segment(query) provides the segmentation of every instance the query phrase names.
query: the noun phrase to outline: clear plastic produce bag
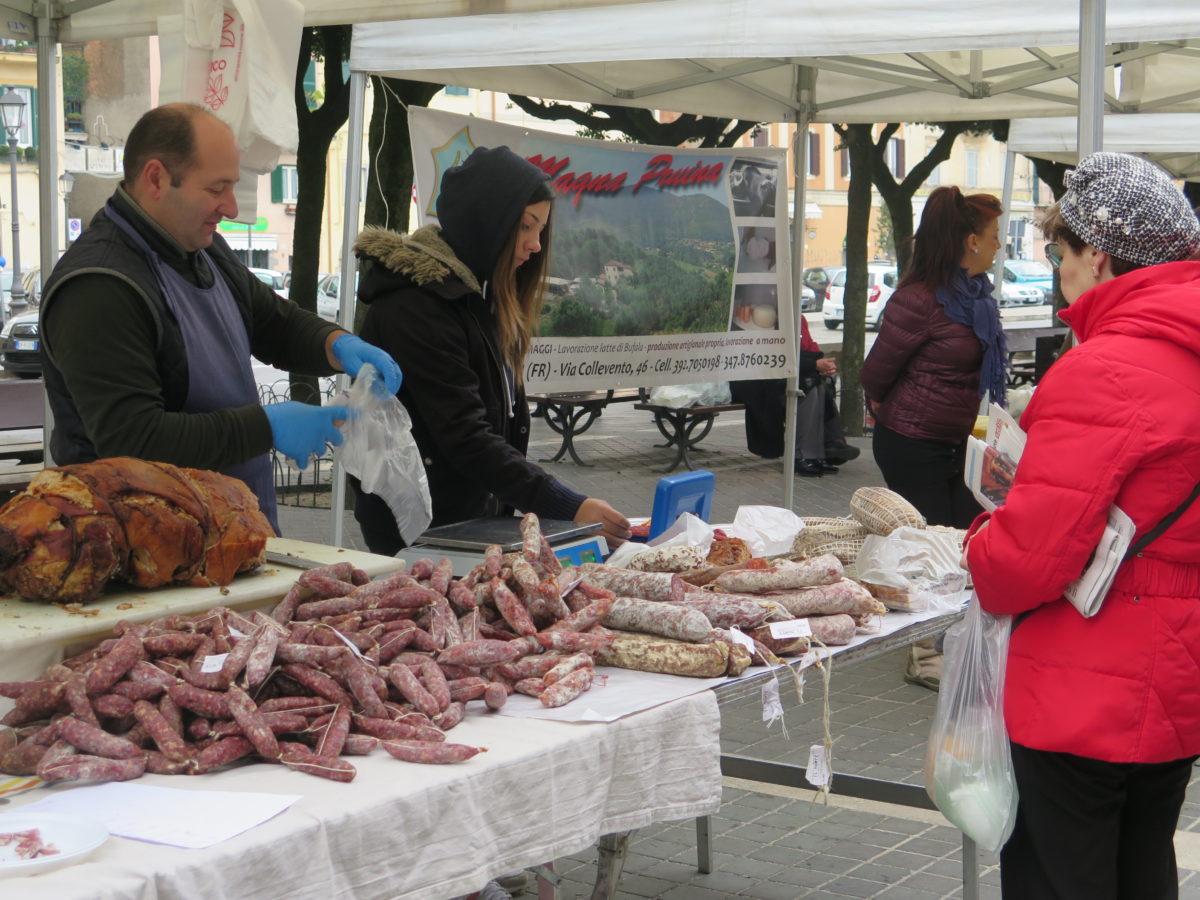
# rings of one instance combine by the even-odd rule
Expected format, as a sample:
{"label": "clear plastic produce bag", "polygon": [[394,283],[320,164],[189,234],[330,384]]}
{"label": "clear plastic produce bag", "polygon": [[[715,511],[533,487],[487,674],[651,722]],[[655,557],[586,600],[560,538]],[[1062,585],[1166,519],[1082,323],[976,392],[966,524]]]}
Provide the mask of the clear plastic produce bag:
{"label": "clear plastic produce bag", "polygon": [[431,497],[419,450],[411,433],[411,419],[402,404],[387,389],[374,366],[364,364],[349,391],[347,402],[355,414],[344,428],[346,439],[337,452],[346,471],[360,479],[364,490],[383,499],[395,517],[401,537],[409,545],[428,528],[432,514]]}
{"label": "clear plastic produce bag", "polygon": [[1017,807],[1017,793],[1003,713],[1003,689],[1011,616],[994,616],[983,610],[973,594],[962,621],[948,629],[938,701],[925,761],[925,780],[928,794],[939,810],[980,848],[997,854],[1013,830]]}

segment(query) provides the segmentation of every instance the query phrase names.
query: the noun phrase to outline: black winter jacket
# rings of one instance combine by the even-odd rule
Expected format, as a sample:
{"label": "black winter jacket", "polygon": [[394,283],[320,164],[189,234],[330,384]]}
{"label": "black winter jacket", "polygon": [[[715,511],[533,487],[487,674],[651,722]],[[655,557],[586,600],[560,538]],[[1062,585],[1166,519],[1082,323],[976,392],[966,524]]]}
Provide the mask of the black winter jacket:
{"label": "black winter jacket", "polygon": [[[407,236],[379,228],[366,228],[357,241],[356,253],[367,262],[359,282],[358,299],[369,306],[361,331],[362,338],[390,352],[405,373],[398,396],[413,420],[413,436],[421,452],[431,492],[434,526],[517,509],[544,517],[572,520],[584,498],[526,459],[530,419],[524,391],[515,387],[502,362],[491,306],[475,276],[447,244],[436,226],[427,226]],[[391,517],[380,498],[360,493],[355,510],[373,552],[397,552],[396,536],[374,540]]]}

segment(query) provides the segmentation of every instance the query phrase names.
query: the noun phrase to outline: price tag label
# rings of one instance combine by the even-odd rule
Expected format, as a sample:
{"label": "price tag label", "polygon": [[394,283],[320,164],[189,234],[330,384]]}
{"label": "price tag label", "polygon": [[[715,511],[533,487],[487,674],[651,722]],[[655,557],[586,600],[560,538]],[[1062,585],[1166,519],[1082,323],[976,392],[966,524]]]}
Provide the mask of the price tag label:
{"label": "price tag label", "polygon": [[764,684],[762,689],[763,721],[769,723],[783,716],[783,708],[779,692],[778,680],[773,678]]}
{"label": "price tag label", "polygon": [[810,752],[806,769],[806,780],[815,787],[823,787],[829,784],[831,779],[831,773],[826,752],[823,745],[818,744],[810,746]]}
{"label": "price tag label", "polygon": [[736,626],[729,629],[734,643],[739,644],[745,647],[753,653],[755,650],[754,640],[739,630]]}
{"label": "price tag label", "polygon": [[226,659],[229,654],[215,654],[206,656],[201,665],[201,672],[208,674],[216,673],[220,672]]}
{"label": "price tag label", "polygon": [[770,623],[769,628],[772,637],[780,639],[799,638],[806,638],[812,636],[811,626],[807,618],[802,618]]}
{"label": "price tag label", "polygon": [[240,639],[248,636],[235,627],[229,625],[228,629],[231,636],[235,637]]}

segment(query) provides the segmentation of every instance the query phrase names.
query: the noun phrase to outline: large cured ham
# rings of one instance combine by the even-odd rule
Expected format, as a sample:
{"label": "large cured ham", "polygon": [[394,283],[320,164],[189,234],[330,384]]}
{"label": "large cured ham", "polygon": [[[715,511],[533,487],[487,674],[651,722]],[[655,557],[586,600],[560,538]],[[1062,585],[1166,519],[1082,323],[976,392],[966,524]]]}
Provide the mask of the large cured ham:
{"label": "large cured ham", "polygon": [[216,473],[117,456],[88,463],[46,469],[32,479],[27,489],[0,508],[0,589],[34,600],[78,603],[95,598],[112,578],[146,589],[172,583],[226,585],[238,574],[262,564],[267,540],[274,533],[251,491],[239,480]]}

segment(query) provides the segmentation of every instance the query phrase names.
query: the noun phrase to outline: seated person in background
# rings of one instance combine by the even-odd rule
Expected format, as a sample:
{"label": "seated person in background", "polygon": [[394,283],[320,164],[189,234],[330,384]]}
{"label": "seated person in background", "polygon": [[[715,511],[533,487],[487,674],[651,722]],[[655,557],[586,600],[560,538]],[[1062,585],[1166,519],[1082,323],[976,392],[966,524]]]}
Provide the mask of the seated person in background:
{"label": "seated person in background", "polygon": [[[837,466],[855,459],[861,451],[846,441],[838,413],[833,387],[826,381],[836,375],[836,361],[825,356],[811,335],[806,321],[802,315],[799,369],[799,387],[806,395],[798,401],[796,474],[808,477],[818,477],[824,474],[837,474]],[[732,400],[745,405],[745,424],[748,450],[765,458],[779,458],[784,452],[785,401],[787,384],[785,378],[731,382]]]}

